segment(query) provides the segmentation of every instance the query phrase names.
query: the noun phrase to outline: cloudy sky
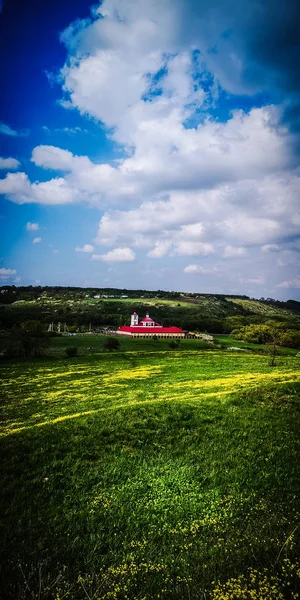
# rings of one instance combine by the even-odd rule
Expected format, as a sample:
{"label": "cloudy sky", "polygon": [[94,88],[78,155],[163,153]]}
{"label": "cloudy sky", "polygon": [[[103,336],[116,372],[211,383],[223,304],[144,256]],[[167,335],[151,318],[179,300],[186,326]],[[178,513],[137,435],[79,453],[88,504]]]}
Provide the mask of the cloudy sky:
{"label": "cloudy sky", "polygon": [[253,0],[108,0],[92,5],[86,0],[4,0],[0,20],[2,98],[0,110],[0,178],[2,242],[0,272],[0,283],[141,288],[222,293],[244,293],[255,297],[300,298],[300,48],[298,0]]}

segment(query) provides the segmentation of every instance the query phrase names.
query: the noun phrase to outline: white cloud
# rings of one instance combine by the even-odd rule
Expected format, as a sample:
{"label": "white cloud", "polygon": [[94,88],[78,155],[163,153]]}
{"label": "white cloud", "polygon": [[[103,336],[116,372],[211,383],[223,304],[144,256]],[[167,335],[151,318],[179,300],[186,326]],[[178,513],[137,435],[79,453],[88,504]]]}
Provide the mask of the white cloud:
{"label": "white cloud", "polygon": [[45,145],[41,145],[34,148],[31,161],[38,166],[40,166],[46,169],[51,169],[55,170],[68,171],[89,167],[92,165],[91,161],[86,157],[75,156],[70,152],[57,147]]}
{"label": "white cloud", "polygon": [[41,237],[37,237],[35,238],[34,238],[32,243],[35,244],[41,243],[42,239]]}
{"label": "white cloud", "polygon": [[91,244],[86,244],[82,247],[76,247],[75,250],[77,252],[90,253],[94,252],[95,249],[94,246],[90,245]]}
{"label": "white cloud", "polygon": [[281,283],[276,286],[279,288],[285,288],[300,289],[300,278],[294,278],[296,279],[281,282]]}
{"label": "white cloud", "polygon": [[131,262],[135,260],[135,253],[129,248],[123,247],[125,248],[116,248],[106,253],[101,255],[97,254],[92,254],[92,260],[100,260],[106,262]]}
{"label": "white cloud", "polygon": [[201,256],[207,256],[213,252],[214,248],[212,244],[192,241],[188,241],[180,241],[176,242],[175,253],[180,255]]}
{"label": "white cloud", "polygon": [[205,268],[199,265],[195,264],[187,265],[184,269],[184,273],[191,274],[199,274],[203,275],[208,274],[214,274],[218,272],[218,270],[216,267],[212,268]]}
{"label": "white cloud", "polygon": [[166,241],[157,241],[155,244],[154,248],[148,252],[147,256],[151,257],[152,258],[160,258],[166,255],[168,252],[170,248],[172,243],[168,240]]}
{"label": "white cloud", "polygon": [[29,131],[24,129],[25,130],[18,131],[13,129],[9,126],[5,124],[2,122],[0,122],[0,134],[6,135],[10,137],[23,137],[28,135],[29,133]]}
{"label": "white cloud", "polygon": [[[62,103],[66,108],[74,108],[97,123],[112,141],[117,142],[120,159],[96,165],[88,156],[76,156],[68,150],[50,145],[40,145],[33,149],[32,160],[37,166],[59,172],[59,176],[49,173],[49,181],[31,182],[25,173],[10,173],[0,181],[0,191],[15,203],[58,204],[85,203],[104,210],[94,244],[114,248],[110,253],[138,248],[150,258],[178,261],[178,256],[206,256],[205,264],[208,270],[217,254],[227,258],[224,269],[236,258],[240,258],[241,272],[255,284],[259,279],[251,270],[251,258],[260,248],[259,261],[270,271],[271,252],[288,247],[287,239],[294,239],[299,231],[300,170],[291,161],[293,147],[288,133],[280,123],[280,110],[273,106],[234,111],[227,121],[215,121],[207,112],[216,98],[220,80],[230,91],[244,88],[242,58],[233,53],[227,54],[230,42],[223,39],[217,49],[223,48],[222,62],[219,55],[206,51],[214,46],[208,32],[215,27],[202,16],[201,27],[191,22],[189,27],[184,28],[186,5],[168,0],[103,0],[100,6],[93,10],[94,18],[73,23],[61,36],[69,54],[60,75],[64,96]],[[108,254],[93,254],[93,260],[107,260]],[[214,80],[212,88],[202,83]],[[65,126],[64,133],[75,133]]]}
{"label": "white cloud", "polygon": [[26,226],[26,230],[29,231],[35,231],[39,229],[39,224],[37,223],[31,222],[27,222]]}
{"label": "white cloud", "polygon": [[3,169],[8,170],[12,170],[16,169],[20,166],[20,162],[17,160],[11,157],[7,158],[0,157],[0,170]]}
{"label": "white cloud", "polygon": [[30,183],[26,173],[18,172],[20,173],[9,173],[5,179],[0,180],[0,193],[5,194],[8,199],[18,204],[35,203],[55,205],[60,204],[68,204],[77,201],[79,191],[76,192],[68,187],[67,181],[63,178],[57,178],[41,183]]}
{"label": "white cloud", "polygon": [[69,135],[75,135],[79,133],[88,133],[88,130],[80,127],[79,126],[73,127],[67,127],[50,129],[48,126],[42,126],[42,130],[49,134],[54,133],[65,133]]}
{"label": "white cloud", "polygon": [[5,123],[0,123],[0,132],[1,134],[13,137],[15,137],[18,135],[17,131],[13,130],[12,128],[7,125],[3,124]]}
{"label": "white cloud", "polygon": [[259,277],[249,278],[245,279],[241,278],[241,281],[247,283],[255,285],[263,285],[265,282],[264,278],[260,276]]}
{"label": "white cloud", "polygon": [[15,269],[9,269],[3,267],[1,268],[0,269],[0,281],[3,282],[7,281],[11,279],[16,276],[16,272],[17,273]]}
{"label": "white cloud", "polygon": [[[212,193],[218,183],[226,201],[235,203],[237,198],[251,193],[253,182],[249,180],[246,188],[242,186],[238,189],[236,181],[251,177],[258,179],[277,168],[284,168],[287,158],[286,139],[268,125],[268,109],[253,109],[247,116],[237,112],[227,123],[218,124],[208,120],[193,129],[186,129],[183,125],[184,115],[180,113],[157,116],[155,111],[163,110],[158,104],[164,102],[160,97],[152,102],[141,101],[142,106],[136,115],[137,132],[131,156],[120,160],[116,166],[94,163],[84,156],[74,156],[71,152],[52,146],[39,146],[34,149],[32,159],[35,164],[46,168],[64,171],[65,176],[40,183],[30,183],[25,173],[10,174],[0,182],[0,190],[11,200],[18,203],[33,202],[55,204],[77,202],[86,202],[102,206],[114,202],[137,203],[141,197],[152,197],[152,202],[160,202],[164,194],[190,194],[192,189],[199,194]],[[271,236],[276,235],[277,224],[275,220],[241,214],[236,217],[229,218],[225,225],[233,233],[243,230],[249,236],[256,234],[259,243],[264,231]],[[256,191],[257,195],[270,197],[273,192],[263,182]],[[270,150],[259,155],[257,137],[262,135],[267,136],[263,146]],[[294,177],[294,191],[281,182],[282,196],[292,192],[295,196],[297,177]],[[168,106],[172,100],[165,98],[164,103]],[[282,207],[282,197],[278,197],[278,205]],[[231,181],[231,189],[227,184]],[[151,113],[146,116],[145,111]]]}
{"label": "white cloud", "polygon": [[54,249],[53,252],[53,254],[60,254],[60,251],[58,249]]}
{"label": "white cloud", "polygon": [[264,216],[254,217],[250,216],[247,214],[242,213],[224,221],[224,226],[226,230],[226,234],[236,241],[241,242],[245,245],[258,245],[269,239],[271,240],[277,237],[280,232],[280,223],[272,219],[265,218]]}
{"label": "white cloud", "polygon": [[236,258],[243,257],[246,253],[246,251],[244,247],[234,247],[230,245],[226,245],[223,256],[226,258]]}
{"label": "white cloud", "polygon": [[276,244],[267,244],[263,246],[262,245],[261,251],[264,253],[269,253],[278,252],[280,251],[280,247]]}

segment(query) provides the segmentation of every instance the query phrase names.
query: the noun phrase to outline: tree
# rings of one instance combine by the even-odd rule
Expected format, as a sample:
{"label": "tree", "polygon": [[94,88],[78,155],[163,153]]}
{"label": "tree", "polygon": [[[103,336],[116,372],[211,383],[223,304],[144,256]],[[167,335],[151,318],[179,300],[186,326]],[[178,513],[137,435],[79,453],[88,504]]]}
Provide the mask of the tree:
{"label": "tree", "polygon": [[281,345],[285,347],[300,349],[300,332],[296,330],[288,329],[290,330],[283,331],[281,335]]}
{"label": "tree", "polygon": [[108,350],[109,351],[118,350],[120,347],[120,342],[118,338],[108,336],[105,340],[104,345],[104,349]]}
{"label": "tree", "polygon": [[270,366],[275,366],[275,359],[279,352],[279,346],[283,345],[283,337],[285,333],[283,329],[283,324],[273,321],[269,321],[262,325],[249,325],[241,328],[240,330],[232,332],[232,337],[251,343],[264,344],[267,352],[270,357]]}
{"label": "tree", "polygon": [[44,330],[41,323],[37,321],[27,321],[21,324],[20,329],[14,329],[12,333],[15,343],[15,352],[21,356],[30,357],[34,357],[41,356],[44,352],[48,345],[48,335]]}
{"label": "tree", "polygon": [[65,349],[66,355],[69,357],[74,357],[78,355],[78,348],[74,346],[75,347],[69,347]]}
{"label": "tree", "polygon": [[242,340],[246,342],[257,344],[268,344],[273,342],[274,336],[276,332],[276,339],[279,346],[280,344],[280,337],[283,332],[283,324],[273,321],[269,321],[264,324],[252,324],[244,326],[237,330],[232,331],[231,335],[234,339],[238,339]]}
{"label": "tree", "polygon": [[169,344],[169,347],[172,349],[178,349],[180,346],[180,340],[173,339]]}
{"label": "tree", "polygon": [[266,345],[266,350],[270,357],[270,366],[275,366],[275,359],[279,352],[278,347],[280,344],[280,337],[281,333],[279,329],[273,328],[274,329],[270,329],[269,337],[269,341]]}

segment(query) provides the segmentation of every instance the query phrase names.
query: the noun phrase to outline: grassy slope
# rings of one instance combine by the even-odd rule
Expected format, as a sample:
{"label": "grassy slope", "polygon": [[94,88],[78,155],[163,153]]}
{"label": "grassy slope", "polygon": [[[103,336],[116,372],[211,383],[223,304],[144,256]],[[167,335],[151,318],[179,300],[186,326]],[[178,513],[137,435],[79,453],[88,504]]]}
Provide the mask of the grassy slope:
{"label": "grassy slope", "polygon": [[285,319],[288,317],[295,317],[293,312],[285,308],[281,308],[255,300],[247,300],[239,298],[230,297],[226,298],[220,298],[213,296],[200,296],[197,298],[183,298],[179,296],[178,299],[167,300],[163,299],[142,297],[140,298],[111,298],[103,299],[87,298],[79,300],[74,300],[43,298],[41,300],[17,301],[8,306],[6,310],[11,311],[16,314],[22,312],[26,315],[26,311],[42,307],[55,319],[54,311],[63,305],[67,305],[72,312],[88,310],[89,307],[98,307],[100,311],[103,306],[111,304],[115,311],[117,305],[124,307],[128,307],[128,311],[136,310],[140,313],[147,310],[151,311],[151,307],[159,311],[159,308],[180,311],[186,310],[190,313],[196,313],[199,317],[212,318],[223,318],[227,316],[233,316],[241,314],[249,314],[260,315],[267,318],[278,317]]}
{"label": "grassy slope", "polygon": [[[297,495],[300,491],[300,465],[298,391],[300,376],[298,358],[281,357],[278,368],[270,369],[264,356],[197,351],[153,352],[92,355],[76,359],[11,363],[5,368],[3,419],[1,446],[4,491],[2,512],[5,516],[2,532],[4,569],[2,575],[5,598],[89,598],[107,600],[173,598],[184,600],[208,598],[204,591],[213,589],[212,581],[246,573],[248,568],[268,569],[268,582],[285,565],[289,570],[289,588],[283,575],[281,581],[286,598],[297,598],[286,591],[298,586],[294,568],[283,560],[296,557],[299,548]],[[276,581],[272,592],[251,597],[278,600],[280,596]],[[212,597],[219,600],[224,597],[214,591]],[[224,598],[250,597],[231,595]]]}
{"label": "grassy slope", "polygon": [[284,318],[289,317],[293,314],[290,310],[283,308],[279,308],[270,304],[266,304],[257,300],[252,300],[237,298],[227,298],[228,301],[244,309],[250,313],[259,315],[270,318],[275,317],[279,317]]}

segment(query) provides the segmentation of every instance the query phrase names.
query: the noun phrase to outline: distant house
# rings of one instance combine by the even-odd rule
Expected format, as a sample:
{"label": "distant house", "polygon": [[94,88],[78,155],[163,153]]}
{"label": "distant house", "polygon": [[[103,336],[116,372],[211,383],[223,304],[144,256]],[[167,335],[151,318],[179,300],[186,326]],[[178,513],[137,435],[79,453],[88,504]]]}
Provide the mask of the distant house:
{"label": "distant house", "polygon": [[178,338],[185,338],[185,332],[181,329],[175,326],[169,327],[164,327],[158,323],[153,320],[147,312],[145,317],[140,321],[138,315],[134,312],[131,316],[131,322],[130,326],[121,326],[117,331],[118,334],[133,337],[149,337]]}

